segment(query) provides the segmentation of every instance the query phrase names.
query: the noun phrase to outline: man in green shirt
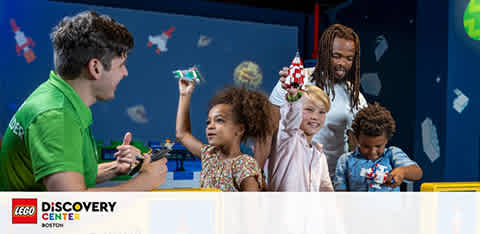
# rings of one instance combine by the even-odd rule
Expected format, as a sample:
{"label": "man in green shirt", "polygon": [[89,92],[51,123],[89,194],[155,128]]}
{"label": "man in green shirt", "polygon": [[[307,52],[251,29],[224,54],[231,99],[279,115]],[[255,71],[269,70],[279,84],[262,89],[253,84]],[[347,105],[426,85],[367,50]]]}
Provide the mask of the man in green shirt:
{"label": "man in green shirt", "polygon": [[26,100],[12,118],[4,135],[0,155],[0,190],[17,191],[149,191],[163,184],[167,170],[165,159],[150,163],[150,155],[145,155],[146,159],[138,176],[118,186],[95,188],[96,184],[106,181],[116,176],[127,174],[140,150],[130,145],[131,133],[126,134],[122,145],[117,147],[116,160],[108,163],[97,164],[95,141],[91,133],[92,114],[89,107],[96,102],[113,99],[116,87],[122,78],[129,74],[125,65],[128,53],[133,47],[133,37],[125,27],[109,17],[92,11],[80,13],[72,17],[65,17],[54,29],[51,35],[54,48],[55,71],[51,71],[49,79],[38,87]]}

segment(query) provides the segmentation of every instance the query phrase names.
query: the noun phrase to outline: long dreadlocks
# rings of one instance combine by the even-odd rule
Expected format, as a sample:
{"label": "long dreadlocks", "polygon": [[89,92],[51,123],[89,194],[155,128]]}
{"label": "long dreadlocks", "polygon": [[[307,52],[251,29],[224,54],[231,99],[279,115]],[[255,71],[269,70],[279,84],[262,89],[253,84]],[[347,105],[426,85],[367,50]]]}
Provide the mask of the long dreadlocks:
{"label": "long dreadlocks", "polygon": [[335,24],[328,27],[322,35],[319,43],[320,45],[317,62],[313,76],[313,80],[316,84],[316,85],[325,90],[327,94],[332,93],[334,100],[335,96],[335,89],[334,91],[335,78],[330,69],[332,56],[333,44],[335,38],[341,38],[347,40],[353,41],[355,45],[355,55],[351,70],[351,72],[347,72],[346,76],[347,90],[350,94],[351,110],[358,107],[359,101],[360,77],[360,41],[358,35],[350,28],[339,24]]}

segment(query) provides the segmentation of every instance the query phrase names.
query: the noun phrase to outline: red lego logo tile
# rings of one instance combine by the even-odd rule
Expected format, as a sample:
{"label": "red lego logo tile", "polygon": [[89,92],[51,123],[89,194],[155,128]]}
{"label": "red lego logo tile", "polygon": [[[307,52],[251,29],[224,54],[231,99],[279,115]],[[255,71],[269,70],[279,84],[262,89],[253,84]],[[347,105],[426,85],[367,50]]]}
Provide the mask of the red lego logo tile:
{"label": "red lego logo tile", "polygon": [[36,224],[37,222],[37,199],[12,199],[12,224]]}

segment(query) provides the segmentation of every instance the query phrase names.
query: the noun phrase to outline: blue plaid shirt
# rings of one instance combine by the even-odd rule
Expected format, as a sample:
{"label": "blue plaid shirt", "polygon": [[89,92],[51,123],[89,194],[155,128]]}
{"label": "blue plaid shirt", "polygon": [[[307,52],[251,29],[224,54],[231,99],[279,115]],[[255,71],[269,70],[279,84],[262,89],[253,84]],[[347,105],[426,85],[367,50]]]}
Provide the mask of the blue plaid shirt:
{"label": "blue plaid shirt", "polygon": [[357,146],[355,151],[343,154],[339,159],[337,163],[334,182],[335,190],[360,191],[381,191],[385,192],[396,191],[400,191],[400,187],[392,188],[382,184],[379,188],[369,186],[373,183],[373,182],[365,177],[365,170],[372,168],[377,164],[385,167],[385,172],[391,172],[394,168],[413,165],[417,165],[417,163],[413,161],[398,147],[392,146],[384,149],[384,154],[374,161],[369,160],[361,155]]}

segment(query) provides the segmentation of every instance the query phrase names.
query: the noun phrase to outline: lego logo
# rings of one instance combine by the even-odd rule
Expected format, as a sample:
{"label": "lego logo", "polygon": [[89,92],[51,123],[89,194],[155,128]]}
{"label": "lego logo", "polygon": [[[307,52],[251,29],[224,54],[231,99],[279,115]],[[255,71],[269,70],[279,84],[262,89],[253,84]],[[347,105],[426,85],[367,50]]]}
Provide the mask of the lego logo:
{"label": "lego logo", "polygon": [[33,216],[35,214],[36,208],[35,206],[17,206],[16,208],[15,206],[14,215],[17,216]]}
{"label": "lego logo", "polygon": [[12,201],[11,218],[12,216],[12,224],[36,224],[37,222],[37,199],[25,198],[13,198]]}

